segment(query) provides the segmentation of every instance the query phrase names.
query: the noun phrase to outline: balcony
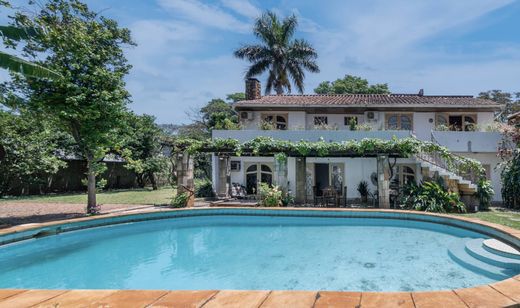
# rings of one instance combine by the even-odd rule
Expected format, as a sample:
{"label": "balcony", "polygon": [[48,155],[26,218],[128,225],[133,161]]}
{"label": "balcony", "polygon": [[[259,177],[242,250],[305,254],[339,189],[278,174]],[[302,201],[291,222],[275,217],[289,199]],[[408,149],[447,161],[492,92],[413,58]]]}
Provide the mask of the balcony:
{"label": "balcony", "polygon": [[352,140],[359,140],[365,138],[374,138],[386,140],[389,140],[394,137],[400,138],[404,138],[412,136],[412,131],[361,131],[339,130],[214,130],[212,133],[212,138],[228,139],[226,138],[236,139],[241,142],[245,142],[259,136],[270,137],[281,140],[294,141],[298,141],[302,140],[309,141],[318,141],[322,139],[329,142],[338,142]]}
{"label": "balcony", "polygon": [[453,152],[471,152],[492,153],[497,151],[498,144],[502,139],[500,132],[475,132],[453,131],[433,131],[432,134],[433,140],[446,147]]}

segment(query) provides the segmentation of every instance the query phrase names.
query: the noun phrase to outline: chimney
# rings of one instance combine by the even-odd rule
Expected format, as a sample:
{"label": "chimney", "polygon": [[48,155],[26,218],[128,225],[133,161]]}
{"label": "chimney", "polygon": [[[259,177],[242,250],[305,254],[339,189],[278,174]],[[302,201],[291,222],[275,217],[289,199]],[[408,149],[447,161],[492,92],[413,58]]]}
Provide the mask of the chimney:
{"label": "chimney", "polygon": [[259,80],[255,78],[248,78],[245,82],[245,99],[248,100],[260,99],[261,97],[261,85]]}
{"label": "chimney", "polygon": [[418,95],[419,96],[424,96],[424,89],[420,89]]}

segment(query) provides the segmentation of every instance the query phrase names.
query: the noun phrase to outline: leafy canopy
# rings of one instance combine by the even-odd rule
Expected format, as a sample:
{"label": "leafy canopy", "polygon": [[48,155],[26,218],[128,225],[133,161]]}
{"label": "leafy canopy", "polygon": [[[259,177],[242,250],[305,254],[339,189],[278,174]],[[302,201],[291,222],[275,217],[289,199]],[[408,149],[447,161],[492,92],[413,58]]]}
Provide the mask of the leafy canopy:
{"label": "leafy canopy", "polygon": [[167,169],[167,160],[162,151],[161,142],[163,135],[162,131],[155,122],[155,117],[148,115],[137,115],[130,112],[127,116],[128,127],[123,131],[124,141],[122,146],[123,150],[123,156],[127,163],[125,167],[133,172],[137,175],[138,183],[142,188],[146,185],[145,180],[148,179],[152,184],[154,189],[157,189],[155,178],[155,174]]}
{"label": "leafy canopy", "polygon": [[50,122],[35,115],[23,113],[20,115],[0,110],[0,152],[3,152],[0,156],[0,196],[13,192],[16,186],[20,186],[25,187],[32,184],[45,184],[48,176],[57,172],[59,168],[64,167],[65,163],[58,158],[56,154],[56,149],[60,142],[59,138],[60,136]]}
{"label": "leafy canopy", "polygon": [[292,39],[298,24],[295,14],[282,20],[273,12],[267,11],[257,18],[254,24],[253,31],[260,43],[251,45],[246,45],[236,50],[234,54],[237,58],[244,59],[252,63],[246,73],[245,78],[253,77],[267,72],[268,76],[265,85],[265,93],[268,94],[273,90],[278,94],[283,94],[285,90],[290,93],[292,89],[291,82],[295,85],[296,89],[302,94],[304,90],[305,71],[309,71],[313,73],[319,73],[319,68],[316,62],[317,57],[317,53],[310,43],[302,39]]}
{"label": "leafy canopy", "polygon": [[504,108],[496,114],[496,120],[500,122],[506,123],[508,116],[517,112],[520,112],[520,92],[513,93],[505,92],[501,90],[490,90],[483,92],[479,93],[478,97],[480,98],[492,100],[500,104],[504,105]]}
{"label": "leafy canopy", "polygon": [[128,29],[119,28],[115,21],[100,16],[89,10],[87,6],[76,0],[51,0],[44,5],[36,16],[32,17],[18,11],[13,20],[14,27],[45,28],[45,34],[28,40],[23,49],[25,53],[35,56],[43,56],[45,65],[63,77],[55,80],[32,80],[26,83],[24,79],[19,79],[15,82],[25,93],[28,98],[28,107],[36,111],[45,113],[57,119],[73,136],[81,153],[89,160],[103,158],[107,148],[113,147],[118,137],[114,133],[116,129],[122,126],[126,112],[126,105],[129,101],[129,94],[126,90],[123,78],[131,67],[124,56],[122,46],[133,44]]}
{"label": "leafy canopy", "polygon": [[318,94],[386,94],[390,93],[389,89],[387,84],[379,84],[369,85],[368,81],[360,77],[349,75],[345,75],[345,77],[341,79],[338,79],[332,82],[329,81],[325,81],[319,84],[317,88],[314,89],[314,92]]}

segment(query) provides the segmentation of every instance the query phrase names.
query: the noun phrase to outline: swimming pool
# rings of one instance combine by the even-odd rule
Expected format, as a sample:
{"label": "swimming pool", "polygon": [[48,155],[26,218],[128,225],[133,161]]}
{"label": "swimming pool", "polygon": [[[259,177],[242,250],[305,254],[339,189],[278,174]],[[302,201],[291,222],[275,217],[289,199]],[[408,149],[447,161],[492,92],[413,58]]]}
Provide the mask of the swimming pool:
{"label": "swimming pool", "polygon": [[[473,230],[440,221],[419,221],[410,216],[358,212],[354,213],[330,212],[326,215],[314,211],[220,210],[189,211],[175,217],[142,217],[143,221],[123,223],[84,229],[8,244],[0,247],[0,288],[93,289],[241,289],[385,291],[410,291],[456,289],[491,283],[520,273],[520,267],[514,263],[504,267],[487,261],[483,266],[478,259],[471,260],[471,254],[466,251],[468,243],[489,238],[489,232]],[[75,228],[78,224],[69,224],[59,228]]]}

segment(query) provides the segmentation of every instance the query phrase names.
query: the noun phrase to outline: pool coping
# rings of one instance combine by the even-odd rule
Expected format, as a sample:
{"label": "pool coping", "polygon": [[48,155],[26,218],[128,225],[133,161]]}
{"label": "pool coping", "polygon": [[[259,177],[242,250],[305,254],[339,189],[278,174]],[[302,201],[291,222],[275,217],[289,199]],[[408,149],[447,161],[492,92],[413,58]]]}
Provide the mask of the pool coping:
{"label": "pool coping", "polygon": [[[493,307],[520,306],[520,274],[511,278],[490,284],[455,290],[406,292],[346,292],[324,291],[254,291],[218,290],[183,291],[139,290],[52,290],[0,289],[0,306],[29,306],[54,307],[59,303],[59,307],[76,306],[81,303],[97,306],[123,307],[166,306],[219,307],[233,305],[240,307],[264,307],[293,306],[297,304],[302,307],[393,307],[398,305],[408,307],[435,307],[442,302],[444,307]],[[58,226],[65,227],[67,232],[91,227],[115,224],[126,222],[177,217],[194,216],[192,211],[210,211],[218,215],[220,210],[232,210],[239,214],[242,209],[245,216],[252,211],[275,211],[270,216],[279,214],[284,217],[284,211],[300,211],[309,213],[309,216],[334,217],[355,217],[370,218],[377,212],[380,218],[410,219],[451,225],[463,228],[474,225],[475,229],[467,229],[501,238],[505,236],[505,241],[516,247],[520,247],[520,230],[476,219],[443,214],[401,210],[371,209],[315,208],[304,208],[221,207],[217,208],[190,208],[130,213],[123,212],[16,226],[0,230],[0,239],[4,238],[3,244],[34,237],[52,235],[63,231]],[[363,216],[362,212],[371,213]],[[393,214],[385,216],[385,212]]]}

